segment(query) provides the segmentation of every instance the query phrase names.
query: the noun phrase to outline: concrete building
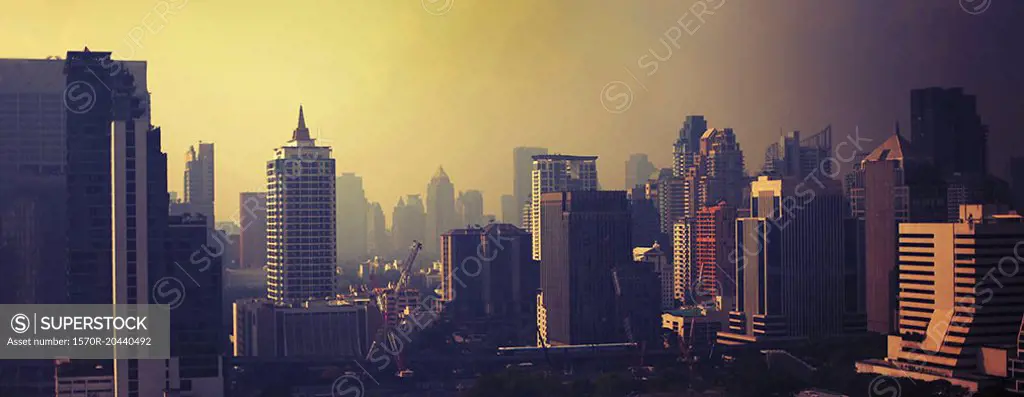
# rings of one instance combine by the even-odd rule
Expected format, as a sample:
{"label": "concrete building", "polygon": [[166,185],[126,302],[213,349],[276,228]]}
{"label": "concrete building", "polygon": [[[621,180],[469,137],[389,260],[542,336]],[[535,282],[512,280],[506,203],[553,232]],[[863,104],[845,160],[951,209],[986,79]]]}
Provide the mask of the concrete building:
{"label": "concrete building", "polygon": [[239,212],[240,232],[239,236],[240,241],[239,248],[240,267],[244,269],[261,269],[266,265],[267,229],[267,195],[263,192],[241,192],[240,197]]}
{"label": "concrete building", "polygon": [[[638,186],[627,192],[629,197],[630,205],[630,211],[632,226],[632,240],[636,245],[647,246],[657,243],[667,243],[670,247],[671,239],[671,235],[666,233],[661,233],[661,221],[656,202],[651,197],[647,196],[645,187]],[[669,258],[672,253],[669,251]]]}
{"label": "concrete building", "polygon": [[540,201],[543,194],[550,192],[583,191],[593,191],[599,188],[596,164],[597,156],[575,156],[554,154],[556,155],[537,155],[533,157],[532,186],[530,229],[533,241],[533,254],[535,260],[541,260],[542,251],[541,247],[542,237],[541,218],[542,214]]}
{"label": "concrete building", "polygon": [[675,278],[672,264],[667,253],[662,250],[660,245],[656,241],[651,247],[637,247],[633,249],[633,257],[635,262],[649,263],[659,280],[660,309],[665,310],[672,309],[675,305],[674,282]]}
{"label": "concrete building", "polygon": [[700,303],[693,291],[697,281],[695,251],[696,242],[695,223],[690,220],[681,220],[674,225],[673,240],[673,265],[674,279],[673,288],[675,301],[690,304]]}
{"label": "concrete building", "polygon": [[736,252],[736,281],[735,310],[730,313],[729,330],[719,333],[718,343],[727,346],[752,344],[760,346],[797,339],[835,336],[843,333],[843,283],[844,279],[843,226],[844,204],[838,182],[823,179],[821,184],[805,183],[798,179],[772,179],[763,175],[751,184],[750,217],[737,218]]}
{"label": "concrete building", "polygon": [[737,284],[735,279],[736,265],[734,260],[735,256],[735,250],[736,208],[724,202],[715,205],[707,207],[698,212],[694,225],[694,264],[696,268],[696,278],[697,282],[695,294],[702,300],[711,299],[718,302],[717,309],[727,311],[733,310],[734,299]]}
{"label": "concrete building", "polygon": [[521,203],[518,203],[513,195],[505,194],[500,197],[501,213],[501,222],[520,226],[521,220]]}
{"label": "concrete building", "polygon": [[987,172],[987,141],[988,127],[982,124],[981,118],[978,114],[975,95],[965,94],[963,88],[951,88],[931,87],[911,91],[911,139],[930,160],[941,178],[955,173],[983,175]]}
{"label": "concrete building", "polygon": [[833,175],[832,162],[828,160],[832,153],[832,131],[831,126],[826,126],[822,131],[807,137],[801,137],[800,131],[792,131],[779,138],[778,142],[772,144],[766,150],[764,163],[760,174],[778,177],[794,177],[803,178],[816,172],[818,176],[825,175]]}
{"label": "concrete building", "polygon": [[708,128],[707,120],[702,116],[698,115],[692,115],[686,117],[683,125],[679,131],[679,136],[673,147],[673,153],[672,176],[679,178],[683,177],[687,174],[688,170],[697,164],[697,156],[700,151],[700,142],[701,138]]}
{"label": "concrete building", "polygon": [[[532,174],[534,161],[533,157],[537,155],[544,155],[548,154],[548,148],[532,147],[517,147],[513,149],[513,181],[512,194],[517,204],[517,208],[529,204],[533,197],[533,192],[532,188],[533,178]],[[522,219],[518,219],[513,222],[505,221],[518,225],[526,230],[530,230],[526,224],[521,224]]]}
{"label": "concrete building", "polygon": [[259,299],[234,302],[233,307],[234,328],[232,338],[234,355],[265,358],[364,358],[373,338],[372,318],[380,314],[370,305],[359,305],[344,301],[308,301],[300,303],[276,303]]}
{"label": "concrete building", "polygon": [[735,206],[743,202],[744,191],[748,182],[744,168],[743,152],[731,128],[718,129],[712,128],[707,130],[701,138],[700,145],[700,155],[698,176],[700,181],[698,189],[700,198],[697,210],[724,201]]}
{"label": "concrete building", "polygon": [[565,345],[622,342],[627,336],[620,334],[623,314],[608,310],[618,306],[612,270],[618,266],[632,263],[631,251],[629,209],[625,191],[573,191],[544,193],[541,197],[540,227],[543,236],[541,268],[541,288],[546,316],[547,342],[552,345]]}
{"label": "concrete building", "polygon": [[885,334],[891,332],[896,323],[895,290],[896,280],[897,224],[905,222],[937,222],[946,220],[946,188],[934,169],[920,151],[899,135],[895,134],[872,151],[861,163],[853,175],[850,194],[853,199],[851,212],[854,219],[864,219],[865,274],[867,327],[869,331]]}
{"label": "concrete building", "polygon": [[626,178],[624,190],[628,191],[638,186],[643,186],[651,174],[656,171],[655,167],[649,160],[646,154],[639,153],[635,154],[631,154],[625,165],[625,178]]}
{"label": "concrete building", "polygon": [[426,204],[426,235],[423,241],[425,251],[435,254],[439,253],[439,242],[442,234],[457,227],[459,222],[456,211],[455,194],[454,186],[443,167],[439,167],[427,187]]}
{"label": "concrete building", "polygon": [[[1024,222],[1018,214],[999,213],[991,206],[969,205],[962,207],[960,220],[955,223],[904,223],[899,225],[899,321],[896,333],[888,336],[888,354],[884,360],[866,360],[857,363],[857,372],[904,377],[925,381],[943,380],[975,392],[984,387],[1000,384],[1001,380],[984,373],[987,366],[1000,363],[986,362],[981,354],[984,347],[1017,346],[1024,306],[1020,298],[1024,292],[1024,274],[1005,265],[1020,261],[1020,238],[1024,233]],[[1001,362],[1005,367],[1007,356],[1003,355]]]}
{"label": "concrete building", "polygon": [[335,294],[336,245],[335,172],[335,161],[331,156],[331,147],[317,146],[310,134],[300,105],[298,124],[287,144],[275,150],[275,158],[267,162],[267,297],[275,302],[332,299]]}
{"label": "concrete building", "polygon": [[377,202],[373,202],[368,206],[367,223],[367,247],[369,256],[383,256],[388,255],[392,252],[391,241],[386,225],[386,220],[381,205]]}
{"label": "concrete building", "polygon": [[184,202],[187,206],[190,213],[196,213],[204,215],[209,223],[208,230],[214,230],[215,220],[214,210],[215,206],[215,181],[214,144],[199,142],[198,145],[190,146],[185,155],[184,188]]}
{"label": "concrete building", "polygon": [[423,241],[426,236],[426,215],[423,202],[420,195],[408,195],[404,198],[400,198],[393,210],[391,236],[392,238],[391,247],[394,251],[393,254],[399,257],[405,255],[404,249],[414,241]]}
{"label": "concrete building", "polygon": [[363,187],[362,177],[346,172],[337,177],[336,184],[337,198],[337,241],[338,263],[346,262],[352,262],[364,259],[367,254],[367,227],[368,204]]}
{"label": "concrete building", "polygon": [[483,207],[484,205],[482,192],[478,190],[469,190],[459,193],[456,199],[456,204],[457,222],[455,227],[467,227],[471,225],[485,225],[488,223],[485,217]]}

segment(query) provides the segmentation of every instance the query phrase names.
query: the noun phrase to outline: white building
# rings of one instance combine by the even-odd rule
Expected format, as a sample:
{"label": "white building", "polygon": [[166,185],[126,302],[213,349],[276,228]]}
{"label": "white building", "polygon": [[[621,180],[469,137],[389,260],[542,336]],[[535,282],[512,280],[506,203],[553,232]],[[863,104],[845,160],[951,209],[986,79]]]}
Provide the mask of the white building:
{"label": "white building", "polygon": [[693,223],[688,220],[680,220],[673,225],[673,253],[674,295],[676,300],[690,304],[694,303],[692,297],[687,295],[695,283],[693,271],[695,236]]}
{"label": "white building", "polygon": [[565,191],[586,191],[599,190],[596,164],[597,156],[576,156],[556,154],[552,155],[537,155],[533,157],[531,213],[529,227],[532,235],[533,251],[533,259],[540,260],[541,254],[540,202],[542,193]]}
{"label": "white building", "polygon": [[300,106],[298,124],[289,143],[275,150],[275,158],[267,162],[267,295],[269,299],[279,302],[328,299],[335,295],[336,242],[335,181],[335,160],[331,158],[331,147],[316,146],[315,140],[311,138]]}

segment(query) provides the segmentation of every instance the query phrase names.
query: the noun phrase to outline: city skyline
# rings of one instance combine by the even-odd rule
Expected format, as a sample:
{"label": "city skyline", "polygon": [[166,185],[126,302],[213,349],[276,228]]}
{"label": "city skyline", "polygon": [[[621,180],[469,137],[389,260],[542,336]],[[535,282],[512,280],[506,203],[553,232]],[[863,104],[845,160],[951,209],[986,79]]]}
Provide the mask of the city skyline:
{"label": "city skyline", "polygon": [[[625,4],[594,11],[578,2],[547,3],[533,0],[491,7],[463,1],[446,10],[426,10],[418,4],[263,8],[229,2],[210,4],[182,0],[152,3],[117,2],[101,14],[82,3],[14,4],[12,13],[0,18],[0,31],[7,39],[0,57],[43,58],[88,46],[95,51],[113,50],[115,59],[147,60],[150,86],[160,103],[152,117],[164,127],[165,151],[176,155],[200,139],[218,144],[216,219],[231,219],[239,192],[260,190],[259,160],[271,154],[277,142],[276,132],[294,125],[294,108],[302,103],[314,116],[314,136],[335,148],[339,170],[363,176],[368,200],[388,205],[424,186],[436,166],[445,166],[459,190],[482,190],[486,213],[499,213],[501,195],[511,193],[511,168],[506,153],[519,146],[541,146],[559,153],[585,153],[601,156],[602,187],[623,185],[623,164],[630,153],[646,153],[657,167],[669,167],[672,154],[659,146],[676,135],[686,114],[701,114],[735,129],[750,165],[760,164],[759,154],[785,130],[817,131],[830,123],[839,137],[859,131],[873,140],[886,137],[894,121],[910,126],[905,93],[914,88],[962,86],[979,99],[979,112],[990,127],[991,170],[1005,176],[1015,125],[1021,125],[1020,98],[1011,95],[1021,84],[1022,55],[999,52],[1021,28],[1012,23],[1023,4],[1002,1],[978,16],[965,13],[956,2],[832,4],[792,1],[782,5],[707,1],[715,14],[691,21],[692,36],[685,32],[652,76],[637,60],[653,51],[665,58],[665,37],[692,4],[656,3],[642,9]],[[635,94],[630,107],[620,114],[606,112],[599,97],[607,82],[626,82]],[[170,160],[168,186],[182,186],[183,163]],[[255,18],[278,28],[267,30],[234,20]],[[808,12],[832,27],[827,30],[802,18]],[[975,62],[991,67],[986,73],[970,73]],[[398,153],[402,160],[382,160],[378,153]],[[227,33],[215,33],[205,26],[215,22]],[[860,85],[858,76],[872,76],[872,84]],[[169,5],[166,21],[155,15]],[[933,21],[919,19],[921,6]],[[328,15],[338,23],[317,24]],[[51,31],[33,26],[62,25]],[[873,29],[863,29],[864,20],[873,22]],[[261,59],[256,68],[244,59]]]}

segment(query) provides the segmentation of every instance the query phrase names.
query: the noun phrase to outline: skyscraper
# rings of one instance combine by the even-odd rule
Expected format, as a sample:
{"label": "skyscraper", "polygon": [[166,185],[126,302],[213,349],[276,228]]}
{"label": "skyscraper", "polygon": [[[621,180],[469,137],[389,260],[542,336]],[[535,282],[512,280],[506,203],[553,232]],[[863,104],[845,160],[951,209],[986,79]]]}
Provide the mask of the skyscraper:
{"label": "skyscraper", "polygon": [[[457,220],[455,204],[455,192],[454,187],[443,167],[439,167],[427,187],[426,206],[426,238],[423,242],[425,251],[438,253],[439,241],[442,234],[451,229],[457,227]],[[400,244],[404,246],[408,244]]]}
{"label": "skyscraper", "polygon": [[843,331],[843,271],[843,201],[839,184],[831,180],[822,180],[820,184],[803,182],[796,178],[771,179],[766,175],[751,183],[750,217],[738,218],[737,223],[735,275],[737,283],[734,311],[730,312],[729,331],[719,333],[718,344],[733,345],[771,343],[775,341],[840,335]]}
{"label": "skyscraper", "polygon": [[[517,147],[513,149],[513,188],[512,193],[515,198],[517,204],[517,208],[522,208],[523,205],[529,203],[533,197],[532,186],[533,156],[548,154],[548,148],[532,147]],[[518,220],[512,223],[522,227],[527,227]]]}
{"label": "skyscraper", "polygon": [[628,191],[639,185],[641,186],[645,184],[650,176],[656,169],[649,160],[646,154],[639,153],[637,154],[631,154],[625,165],[625,186],[624,190]]}
{"label": "skyscraper", "polygon": [[963,88],[948,88],[932,87],[911,91],[911,139],[915,146],[920,146],[921,153],[929,158],[942,178],[956,173],[985,175],[987,168],[987,139],[988,127],[982,124],[981,118],[978,114],[975,96],[965,94]]}
{"label": "skyscraper", "polygon": [[337,239],[338,261],[354,261],[364,259],[367,252],[367,227],[368,203],[365,196],[362,178],[352,173],[343,173],[336,179],[337,199]]}
{"label": "skyscraper", "polygon": [[695,225],[693,219],[682,219],[673,225],[673,246],[674,296],[677,301],[689,304],[695,304],[700,303],[693,292],[698,280],[696,269],[695,249],[696,241]]}
{"label": "skyscraper", "polygon": [[832,148],[831,125],[821,131],[808,137],[801,137],[800,131],[792,131],[779,138],[778,142],[769,146],[765,154],[765,160],[761,171],[762,175],[769,175],[778,177],[791,176],[803,178],[816,171],[820,174],[833,175],[832,162],[826,160],[831,156]]}
{"label": "skyscraper", "polygon": [[[395,250],[403,250],[407,247],[414,241],[418,241],[423,242],[426,236],[426,215],[423,202],[420,195],[408,195],[404,198],[400,198],[393,211],[391,236],[393,239],[391,247]],[[395,252],[401,256],[404,252]]]}
{"label": "skyscraper", "polygon": [[263,192],[241,192],[240,197],[239,215],[240,229],[240,242],[239,249],[240,267],[246,269],[260,269],[266,265],[267,229],[267,195]]}
{"label": "skyscraper", "polygon": [[461,227],[471,225],[484,225],[488,222],[484,219],[483,202],[483,194],[478,190],[469,190],[459,193],[456,202],[456,210],[458,217],[458,221],[454,227]]}
{"label": "skyscraper", "polygon": [[683,126],[679,131],[679,136],[673,147],[673,154],[672,175],[676,177],[682,177],[686,175],[687,170],[696,164],[695,156],[700,152],[700,139],[708,128],[707,122],[703,116],[696,115],[686,116]]}
{"label": "skyscraper", "polygon": [[267,242],[267,298],[277,302],[327,299],[335,295],[334,285],[336,256],[335,160],[331,158],[331,147],[318,146],[310,136],[300,105],[298,124],[287,144],[275,150],[275,158],[267,162],[267,213],[268,221]]}
{"label": "skyscraper", "polygon": [[556,155],[538,155],[533,157],[531,215],[530,223],[533,242],[534,259],[541,260],[541,248],[542,236],[541,219],[542,214],[540,202],[542,194],[550,192],[581,191],[592,191],[598,189],[598,178],[596,164],[597,156],[575,156],[554,154]]}
{"label": "skyscraper", "polygon": [[657,242],[648,247],[641,246],[633,249],[634,262],[640,262],[649,264],[654,274],[658,277],[660,302],[659,309],[666,310],[672,309],[675,305],[674,286],[674,275],[673,266],[669,259],[668,253],[662,251],[661,245]]}
{"label": "skyscraper", "polygon": [[897,224],[904,222],[944,221],[947,217],[945,200],[946,190],[935,171],[916,148],[896,133],[872,151],[861,163],[854,176],[850,195],[855,198],[852,210],[853,216],[864,220],[865,273],[867,326],[869,331],[888,334],[895,323],[896,276]]}
{"label": "skyscraper", "polygon": [[213,230],[215,222],[214,209],[215,196],[214,157],[214,144],[199,142],[197,151],[195,146],[190,146],[185,156],[184,187],[184,201],[189,206],[189,212],[203,214],[209,224],[208,229]]}
{"label": "skyscraper", "polygon": [[369,205],[367,217],[367,224],[368,254],[372,256],[380,256],[389,255],[392,251],[390,240],[386,226],[386,219],[380,203],[374,202]]}
{"label": "skyscraper", "polygon": [[[1017,346],[1020,321],[1024,311],[1020,290],[1024,284],[1024,273],[1007,269],[1018,255],[1019,238],[1024,232],[1024,223],[1019,215],[1002,213],[992,206],[964,205],[958,222],[905,223],[899,224],[899,319],[896,332],[888,337],[888,354],[884,361],[876,359],[861,361],[856,364],[857,372],[897,376],[926,381],[943,380],[975,392],[989,385],[999,385],[1000,377],[978,376],[991,365],[1000,363],[983,359],[980,353],[987,347],[1010,345]],[[1005,365],[1007,357],[1003,354],[1001,361]]]}
{"label": "skyscraper", "polygon": [[718,309],[728,311],[733,309],[732,305],[735,293],[736,282],[735,278],[736,266],[733,260],[735,253],[736,208],[726,203],[721,201],[718,205],[706,207],[698,213],[694,223],[695,231],[695,250],[694,261],[696,269],[696,294],[703,297],[709,297],[722,300],[722,306]]}
{"label": "skyscraper", "polygon": [[631,253],[629,205],[624,191],[565,191],[544,193],[539,201],[542,213],[540,219],[543,238],[541,268],[541,288],[545,315],[547,343],[555,345],[624,342],[627,336],[621,333],[624,313],[609,308],[617,307],[616,287],[612,270],[621,265],[634,265]]}
{"label": "skyscraper", "polygon": [[700,161],[700,169],[698,174],[700,178],[699,194],[700,198],[698,209],[704,206],[716,205],[721,200],[733,205],[743,202],[743,196],[747,182],[742,151],[731,128],[720,129],[708,129],[701,138]]}
{"label": "skyscraper", "polygon": [[522,219],[521,213],[522,203],[517,202],[514,195],[506,194],[501,196],[500,200],[501,210],[501,222],[520,226]]}
{"label": "skyscraper", "polygon": [[670,234],[662,233],[660,227],[661,226],[660,217],[655,200],[651,198],[647,195],[645,187],[635,187],[628,192],[630,204],[630,210],[632,226],[632,239],[634,243],[643,246],[649,246],[658,243],[663,243],[670,246]]}

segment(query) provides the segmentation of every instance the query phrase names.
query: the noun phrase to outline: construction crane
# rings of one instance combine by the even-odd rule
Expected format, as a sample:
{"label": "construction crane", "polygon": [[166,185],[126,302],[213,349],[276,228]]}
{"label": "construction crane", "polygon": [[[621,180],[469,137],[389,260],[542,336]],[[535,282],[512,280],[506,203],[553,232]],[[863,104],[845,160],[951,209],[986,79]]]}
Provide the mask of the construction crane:
{"label": "construction crane", "polygon": [[389,293],[398,294],[404,289],[409,282],[412,266],[422,247],[421,243],[414,240],[409,249],[409,254],[400,267],[400,273],[398,281],[393,287],[385,289],[379,293],[371,289],[370,295],[371,301],[375,301],[381,313],[382,322],[368,351],[366,359],[369,360],[375,348],[386,341],[393,347],[395,346],[394,334],[387,331],[389,318],[389,312],[387,302],[387,297]]}

